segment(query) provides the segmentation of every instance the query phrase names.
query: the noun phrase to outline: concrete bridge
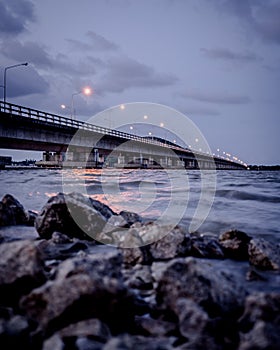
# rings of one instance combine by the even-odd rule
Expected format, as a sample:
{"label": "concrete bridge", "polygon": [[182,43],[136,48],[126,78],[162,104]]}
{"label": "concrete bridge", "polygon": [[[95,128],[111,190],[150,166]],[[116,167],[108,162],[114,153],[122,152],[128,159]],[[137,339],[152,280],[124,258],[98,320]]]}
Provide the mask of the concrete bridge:
{"label": "concrete bridge", "polygon": [[198,169],[196,168],[211,169],[246,169],[243,164],[216,156],[211,156],[202,152],[197,152],[171,143],[164,142],[164,140],[147,138],[107,128],[49,113],[13,104],[0,102],[0,148],[23,150],[34,150],[44,152],[43,161],[38,163],[38,165],[58,166],[89,167],[109,166],[139,168],[154,168],[161,167],[176,168],[180,167]]}

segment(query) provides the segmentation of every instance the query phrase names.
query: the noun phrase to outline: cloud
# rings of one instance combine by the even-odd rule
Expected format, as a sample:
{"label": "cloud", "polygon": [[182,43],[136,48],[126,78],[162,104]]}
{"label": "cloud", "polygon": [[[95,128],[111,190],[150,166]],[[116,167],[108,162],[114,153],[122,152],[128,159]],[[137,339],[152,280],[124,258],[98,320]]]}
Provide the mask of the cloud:
{"label": "cloud", "polygon": [[280,44],[280,1],[270,0],[263,1],[261,0],[212,0],[212,2],[218,9],[236,17],[248,28],[249,28],[256,34],[266,42],[271,43]]}
{"label": "cloud", "polygon": [[66,39],[67,42],[75,49],[81,51],[103,52],[106,51],[106,52],[111,51],[115,51],[119,50],[119,46],[113,42],[107,39],[103,36],[92,31],[88,31],[86,34],[86,39],[87,37],[88,41],[84,41],[73,39]]}
{"label": "cloud", "polygon": [[27,61],[34,64],[39,67],[46,66],[52,66],[52,61],[50,56],[45,48],[38,44],[34,42],[28,41],[23,43],[17,40],[8,40],[1,45],[1,52],[4,56],[8,58],[19,62],[23,61]]}
{"label": "cloud", "polygon": [[259,61],[260,59],[257,55],[253,53],[248,51],[243,53],[239,52],[235,52],[226,48],[214,48],[210,49],[204,48],[200,48],[201,52],[208,58],[213,59],[219,59],[227,61],[238,62],[244,62],[244,63],[248,62],[252,62]]}
{"label": "cloud", "polygon": [[4,37],[8,35],[17,35],[25,31],[27,26],[27,23],[31,21],[35,21],[34,6],[32,2],[28,0],[8,0],[10,1],[0,0],[0,35]]}
{"label": "cloud", "polygon": [[139,62],[131,58],[123,56],[111,58],[107,63],[107,71],[102,77],[100,82],[100,86],[103,92],[121,92],[132,87],[135,88],[141,88],[145,87],[149,88],[154,87],[159,87],[172,85],[179,80],[173,75],[156,72],[154,68],[147,65]]}
{"label": "cloud", "polygon": [[10,97],[14,97],[25,96],[36,93],[37,94],[41,93],[46,93],[49,88],[49,83],[41,76],[38,73],[33,67],[29,66],[11,70],[7,74],[6,91],[7,95],[7,99]]}
{"label": "cloud", "polygon": [[184,93],[183,92],[182,97],[183,97],[191,99],[202,102],[220,104],[228,104],[232,105],[239,104],[247,104],[251,102],[251,100],[248,96],[238,95],[231,95],[223,93],[204,92],[194,91],[189,91]]}

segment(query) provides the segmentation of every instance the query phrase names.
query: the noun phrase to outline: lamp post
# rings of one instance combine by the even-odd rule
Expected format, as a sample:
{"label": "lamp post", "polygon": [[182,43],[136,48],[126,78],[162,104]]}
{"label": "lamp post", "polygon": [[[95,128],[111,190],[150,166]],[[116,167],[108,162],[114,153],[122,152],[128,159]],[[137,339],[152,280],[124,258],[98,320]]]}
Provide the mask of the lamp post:
{"label": "lamp post", "polygon": [[74,96],[77,95],[81,94],[82,93],[87,96],[91,95],[92,91],[92,89],[88,87],[83,88],[81,91],[80,91],[72,94],[71,103],[71,115],[72,119],[75,119],[75,115],[74,100]]}
{"label": "lamp post", "polygon": [[4,87],[3,85],[4,89],[4,104],[6,101],[6,80],[7,70],[13,68],[15,68],[21,66],[26,66],[29,64],[26,62],[24,63],[18,64],[6,67],[5,66],[4,73]]}

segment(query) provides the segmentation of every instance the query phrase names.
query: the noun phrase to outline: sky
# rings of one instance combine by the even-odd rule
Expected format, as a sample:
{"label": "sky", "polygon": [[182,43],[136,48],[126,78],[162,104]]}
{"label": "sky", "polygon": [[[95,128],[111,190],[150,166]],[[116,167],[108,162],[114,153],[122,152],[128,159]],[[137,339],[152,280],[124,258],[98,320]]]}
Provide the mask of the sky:
{"label": "sky", "polygon": [[[178,110],[192,120],[201,131],[214,152],[218,148],[236,156],[248,164],[280,164],[280,0],[76,0],[0,0],[0,82],[3,77],[5,67],[27,61],[29,66],[21,66],[7,71],[7,102],[13,103],[62,115],[69,116],[72,96],[86,86],[90,86],[94,92],[91,96],[75,95],[74,100],[77,119],[86,120],[98,112],[116,105],[134,102],[149,102],[162,104]],[[0,155],[12,155],[15,160],[32,157],[41,158],[38,154],[1,149]],[[67,108],[61,110],[61,104],[65,104]],[[4,89],[0,88],[0,99]]]}

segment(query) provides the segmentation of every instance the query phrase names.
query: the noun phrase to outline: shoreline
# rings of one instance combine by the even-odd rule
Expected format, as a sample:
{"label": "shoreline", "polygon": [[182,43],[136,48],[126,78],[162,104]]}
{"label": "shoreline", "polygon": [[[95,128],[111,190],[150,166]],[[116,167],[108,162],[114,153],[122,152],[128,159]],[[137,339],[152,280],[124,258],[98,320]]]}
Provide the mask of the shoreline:
{"label": "shoreline", "polygon": [[[3,329],[1,335],[9,345],[15,348],[23,347],[33,350],[63,349],[69,342],[78,349],[81,344],[88,349],[112,350],[127,349],[181,350],[193,349],[242,350],[264,349],[280,345],[280,326],[279,322],[280,300],[280,245],[276,246],[263,239],[249,237],[246,233],[235,230],[225,232],[219,236],[187,233],[184,227],[170,227],[150,222],[145,222],[137,214],[125,211],[116,214],[104,204],[73,193],[68,195],[59,194],[50,198],[38,215],[33,212],[27,212],[17,200],[8,194],[2,199],[0,209],[0,224],[10,223],[9,229],[15,236],[0,233],[0,275],[1,309],[7,316],[0,318]],[[66,203],[75,207],[84,218],[80,228],[69,215]],[[84,233],[90,226],[99,242]],[[34,225],[37,234],[29,232]]]}

